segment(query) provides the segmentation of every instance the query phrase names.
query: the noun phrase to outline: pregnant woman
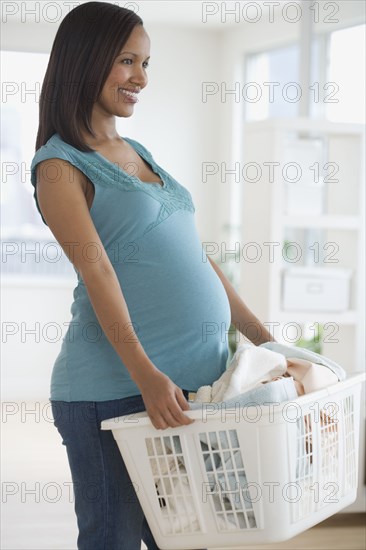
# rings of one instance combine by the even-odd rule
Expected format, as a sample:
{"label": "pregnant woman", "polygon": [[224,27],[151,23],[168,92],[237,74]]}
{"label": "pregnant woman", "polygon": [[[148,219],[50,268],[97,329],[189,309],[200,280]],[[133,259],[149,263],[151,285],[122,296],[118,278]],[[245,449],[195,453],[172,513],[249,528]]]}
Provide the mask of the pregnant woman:
{"label": "pregnant woman", "polygon": [[[205,384],[212,384],[225,371],[228,355],[227,331],[232,321],[256,345],[271,340],[271,336],[246,306],[219,268],[204,255],[195,224],[194,206],[190,192],[157,164],[150,152],[136,140],[118,135],[115,124],[116,117],[131,117],[142,90],[146,87],[150,42],[142,21],[135,12],[104,2],[88,2],[75,7],[62,21],[55,38],[42,88],[36,149],[30,170],[36,204],[43,221],[50,229],[74,267],[77,278],[71,309],[72,316],[52,371],[50,398],[55,423],[66,449],[73,482],[78,530],[78,550],[140,550],[141,538],[150,550],[158,549],[141,508],[137,496],[111,431],[100,430],[101,420],[146,410],[155,428],[159,430],[192,422],[184,412],[189,409],[188,393]],[[252,338],[248,327],[257,327]]]}

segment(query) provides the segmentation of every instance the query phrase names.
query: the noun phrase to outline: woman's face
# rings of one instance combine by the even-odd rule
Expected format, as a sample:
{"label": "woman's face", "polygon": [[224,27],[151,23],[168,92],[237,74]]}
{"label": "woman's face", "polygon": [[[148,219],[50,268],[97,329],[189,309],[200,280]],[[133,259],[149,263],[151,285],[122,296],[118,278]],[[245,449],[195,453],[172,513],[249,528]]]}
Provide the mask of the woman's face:
{"label": "woman's face", "polygon": [[132,115],[134,111],[134,104],[138,101],[137,94],[148,84],[147,69],[148,62],[150,55],[150,40],[143,26],[144,25],[136,25],[130,35],[128,40],[115,60],[97,103],[106,113],[121,117],[128,117]]}

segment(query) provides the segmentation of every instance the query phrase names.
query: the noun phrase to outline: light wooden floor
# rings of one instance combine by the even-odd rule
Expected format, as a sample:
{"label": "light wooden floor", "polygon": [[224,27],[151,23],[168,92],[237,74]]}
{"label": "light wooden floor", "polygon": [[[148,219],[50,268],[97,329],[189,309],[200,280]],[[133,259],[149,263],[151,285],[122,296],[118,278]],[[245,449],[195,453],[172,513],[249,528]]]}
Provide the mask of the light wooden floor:
{"label": "light wooden floor", "polygon": [[273,549],[292,550],[365,550],[366,546],[365,514],[337,514],[305,532],[295,537],[288,541],[277,544],[258,546],[246,546],[244,550],[269,550]]}
{"label": "light wooden floor", "polygon": [[[256,546],[243,546],[243,550],[269,550],[273,549],[284,550],[366,550],[366,531],[365,526],[366,516],[363,514],[344,513],[335,515],[298,536],[286,542],[275,544]],[[143,544],[142,549],[147,548]],[[222,548],[218,550],[226,550]]]}

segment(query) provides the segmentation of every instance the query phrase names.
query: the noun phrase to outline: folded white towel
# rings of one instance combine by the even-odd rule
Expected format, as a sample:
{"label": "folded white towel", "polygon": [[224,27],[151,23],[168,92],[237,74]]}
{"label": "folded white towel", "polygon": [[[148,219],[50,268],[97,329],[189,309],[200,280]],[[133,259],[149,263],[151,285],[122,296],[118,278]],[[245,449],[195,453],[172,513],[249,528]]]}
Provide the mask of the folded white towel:
{"label": "folded white towel", "polygon": [[212,386],[201,386],[197,391],[194,401],[203,403],[208,402],[219,402],[224,401],[250,390],[265,382],[268,382],[277,376],[281,376],[286,372],[287,366],[286,358],[283,354],[279,353],[247,343],[243,343],[238,347],[228,367],[219,379],[214,382]]}

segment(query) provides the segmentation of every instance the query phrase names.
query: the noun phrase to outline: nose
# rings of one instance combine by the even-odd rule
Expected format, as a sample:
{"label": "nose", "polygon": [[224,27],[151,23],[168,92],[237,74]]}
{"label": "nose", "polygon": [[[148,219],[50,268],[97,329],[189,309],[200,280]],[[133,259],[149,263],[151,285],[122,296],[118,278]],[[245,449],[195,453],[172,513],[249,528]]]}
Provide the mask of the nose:
{"label": "nose", "polygon": [[143,88],[147,85],[148,79],[147,75],[143,67],[137,67],[135,66],[133,73],[131,76],[131,82],[132,82],[136,85],[138,85],[141,89]]}

